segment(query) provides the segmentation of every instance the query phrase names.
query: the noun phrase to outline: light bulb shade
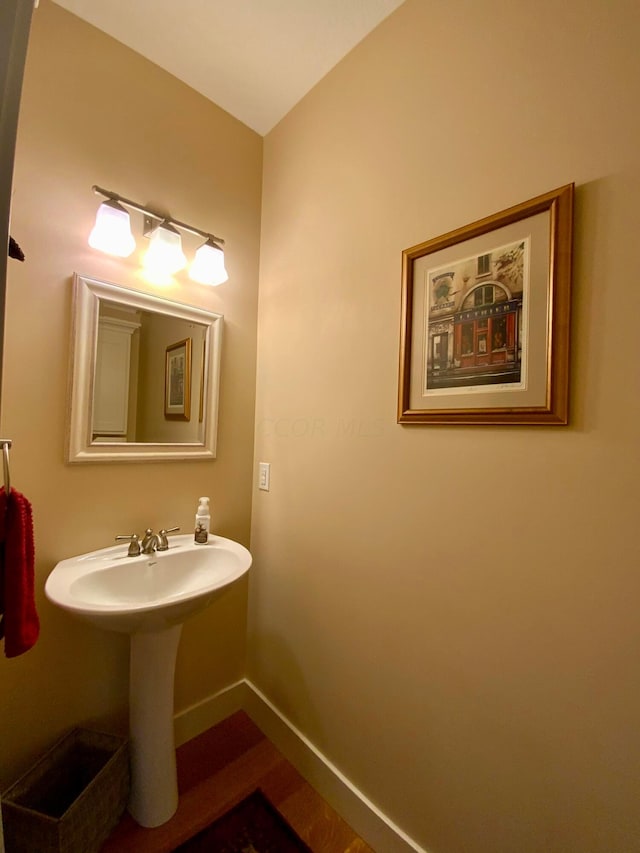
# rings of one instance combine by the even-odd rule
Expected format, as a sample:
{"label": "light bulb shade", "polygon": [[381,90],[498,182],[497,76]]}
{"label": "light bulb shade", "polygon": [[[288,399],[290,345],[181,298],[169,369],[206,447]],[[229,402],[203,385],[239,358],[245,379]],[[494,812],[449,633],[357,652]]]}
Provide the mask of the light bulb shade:
{"label": "light bulb shade", "polygon": [[126,209],[115,200],[109,199],[101,204],[97,212],[95,225],[89,236],[89,245],[93,248],[106,253],[120,257],[127,257],[134,251],[136,243],[131,231],[129,214]]}
{"label": "light bulb shade", "polygon": [[215,286],[219,285],[227,281],[228,277],[224,262],[224,254],[222,250],[212,239],[208,239],[196,252],[189,274],[191,279],[200,283]]}
{"label": "light bulb shade", "polygon": [[169,223],[164,221],[151,234],[149,247],[143,259],[143,264],[148,273],[154,276],[165,276],[174,274],[186,266],[187,260],[182,250],[181,237],[178,231]]}

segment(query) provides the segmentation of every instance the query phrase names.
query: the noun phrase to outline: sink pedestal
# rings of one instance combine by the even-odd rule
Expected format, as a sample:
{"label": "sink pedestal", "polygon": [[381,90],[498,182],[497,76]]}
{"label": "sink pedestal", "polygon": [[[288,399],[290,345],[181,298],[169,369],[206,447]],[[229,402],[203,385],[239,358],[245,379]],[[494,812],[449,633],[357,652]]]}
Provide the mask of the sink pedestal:
{"label": "sink pedestal", "polygon": [[177,809],[178,795],[174,731],[174,679],[176,658],[182,627],[181,623],[159,631],[132,634],[130,642],[130,735],[131,757],[131,790],[128,809],[134,819],[143,827],[156,827],[168,821]]}

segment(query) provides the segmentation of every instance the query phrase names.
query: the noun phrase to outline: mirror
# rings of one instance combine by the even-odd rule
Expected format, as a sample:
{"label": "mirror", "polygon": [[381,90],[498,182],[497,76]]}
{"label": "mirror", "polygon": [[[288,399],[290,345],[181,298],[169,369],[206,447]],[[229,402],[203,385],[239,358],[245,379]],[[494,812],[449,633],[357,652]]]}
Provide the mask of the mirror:
{"label": "mirror", "polygon": [[67,456],[67,462],[134,461],[215,457],[218,410],[218,393],[223,316],[218,314],[75,274],[74,279],[71,391]]}

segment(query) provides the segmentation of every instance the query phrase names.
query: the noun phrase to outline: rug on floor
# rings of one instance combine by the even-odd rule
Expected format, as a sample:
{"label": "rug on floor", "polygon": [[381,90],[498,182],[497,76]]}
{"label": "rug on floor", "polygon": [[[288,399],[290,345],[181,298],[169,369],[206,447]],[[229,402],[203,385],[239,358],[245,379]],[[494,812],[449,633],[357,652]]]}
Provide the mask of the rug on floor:
{"label": "rug on floor", "polygon": [[299,837],[269,801],[259,788],[250,795],[209,826],[175,849],[173,853],[313,853],[310,849]]}

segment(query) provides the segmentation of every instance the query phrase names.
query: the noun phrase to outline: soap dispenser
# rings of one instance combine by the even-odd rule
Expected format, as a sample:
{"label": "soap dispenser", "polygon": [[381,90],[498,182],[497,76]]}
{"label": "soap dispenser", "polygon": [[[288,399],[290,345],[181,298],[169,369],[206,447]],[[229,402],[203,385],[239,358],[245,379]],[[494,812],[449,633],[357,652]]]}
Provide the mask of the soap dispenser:
{"label": "soap dispenser", "polygon": [[198,544],[207,544],[210,528],[210,520],[209,497],[200,497],[195,519],[194,543]]}

